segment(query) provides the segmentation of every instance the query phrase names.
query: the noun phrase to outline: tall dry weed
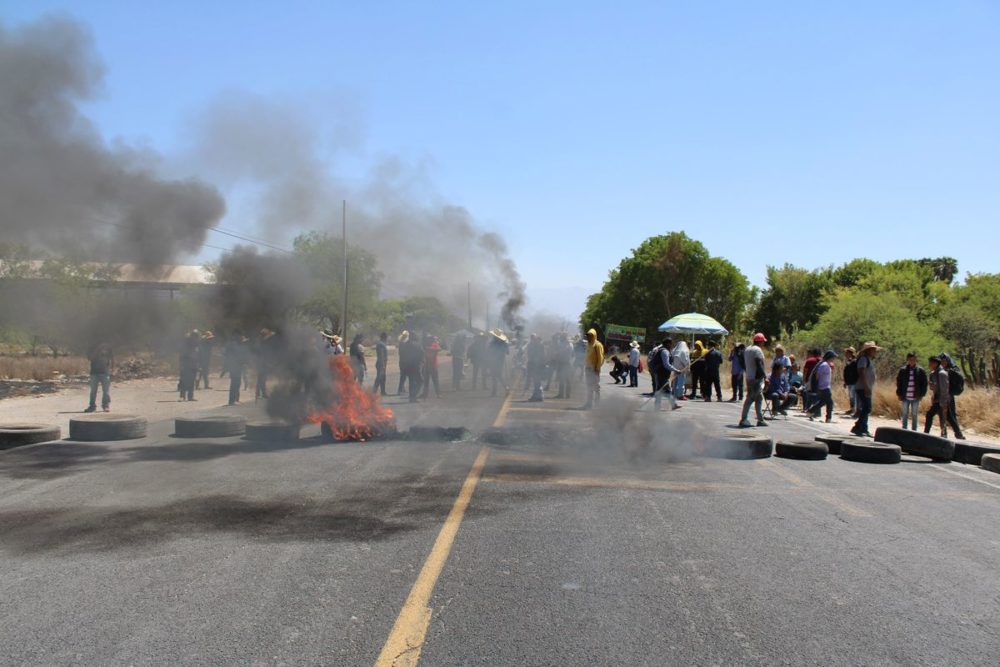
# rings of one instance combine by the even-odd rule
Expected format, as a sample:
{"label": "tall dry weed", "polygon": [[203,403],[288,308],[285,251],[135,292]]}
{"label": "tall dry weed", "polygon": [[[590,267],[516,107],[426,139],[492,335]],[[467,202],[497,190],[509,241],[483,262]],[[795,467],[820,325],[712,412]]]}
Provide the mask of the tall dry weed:
{"label": "tall dry weed", "polygon": [[34,357],[6,356],[0,358],[0,379],[32,380],[41,381],[54,379],[60,375],[70,376],[87,374],[89,370],[89,361],[83,357]]}

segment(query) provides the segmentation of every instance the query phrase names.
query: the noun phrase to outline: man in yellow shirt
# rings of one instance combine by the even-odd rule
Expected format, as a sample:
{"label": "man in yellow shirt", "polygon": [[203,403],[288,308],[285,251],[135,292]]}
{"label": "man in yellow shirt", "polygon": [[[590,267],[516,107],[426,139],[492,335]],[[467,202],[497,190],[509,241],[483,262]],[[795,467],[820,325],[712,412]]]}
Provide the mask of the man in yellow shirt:
{"label": "man in yellow shirt", "polygon": [[592,328],[586,333],[587,344],[584,371],[587,395],[587,400],[582,409],[587,410],[600,402],[600,373],[604,363],[604,347],[598,339],[596,330]]}

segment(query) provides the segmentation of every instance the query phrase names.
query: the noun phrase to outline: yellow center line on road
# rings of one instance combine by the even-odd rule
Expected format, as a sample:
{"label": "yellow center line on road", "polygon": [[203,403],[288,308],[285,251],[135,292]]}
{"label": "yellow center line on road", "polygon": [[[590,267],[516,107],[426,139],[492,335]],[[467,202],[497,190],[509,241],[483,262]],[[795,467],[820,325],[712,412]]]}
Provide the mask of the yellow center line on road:
{"label": "yellow center line on road", "polygon": [[489,448],[482,447],[462,486],[461,490],[397,618],[393,628],[376,662],[376,667],[413,667],[417,665],[432,615],[432,610],[428,605],[434,588],[450,553],[458,530],[489,455]]}
{"label": "yellow center line on road", "polygon": [[493,428],[497,428],[502,427],[511,408],[512,393],[508,393],[492,425]]}
{"label": "yellow center line on road", "polygon": [[870,513],[845,501],[835,493],[817,486],[796,474],[783,465],[771,459],[758,459],[757,463],[765,467],[790,482],[798,488],[808,490],[818,497],[846,514],[857,517],[872,517]]}

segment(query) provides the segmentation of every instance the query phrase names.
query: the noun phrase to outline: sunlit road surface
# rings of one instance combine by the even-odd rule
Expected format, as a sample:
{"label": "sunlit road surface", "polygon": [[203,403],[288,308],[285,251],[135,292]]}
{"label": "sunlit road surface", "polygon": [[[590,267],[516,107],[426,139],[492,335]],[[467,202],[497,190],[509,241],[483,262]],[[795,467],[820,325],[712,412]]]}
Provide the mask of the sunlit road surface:
{"label": "sunlit road surface", "polygon": [[[624,456],[628,436],[606,438],[606,452],[580,454],[542,442],[516,446],[486,446],[477,441],[326,444],[308,436],[297,443],[259,444],[236,438],[189,440],[172,438],[172,422],[158,422],[144,440],[112,443],[55,443],[0,452],[0,664],[572,665],[801,664],[996,665],[1000,654],[1000,477],[968,466],[912,458],[892,467],[828,461],[694,459],[673,463]],[[581,429],[600,415],[571,410],[580,400],[528,404],[518,391],[506,400],[478,389],[411,406],[389,398],[403,429],[413,424],[466,426],[475,434],[493,426],[558,425]],[[667,424],[687,419],[719,432],[738,421],[736,405],[698,402],[659,417]],[[810,438],[824,428],[794,416],[767,429],[772,437]],[[603,395],[644,405],[637,391],[604,384]]]}

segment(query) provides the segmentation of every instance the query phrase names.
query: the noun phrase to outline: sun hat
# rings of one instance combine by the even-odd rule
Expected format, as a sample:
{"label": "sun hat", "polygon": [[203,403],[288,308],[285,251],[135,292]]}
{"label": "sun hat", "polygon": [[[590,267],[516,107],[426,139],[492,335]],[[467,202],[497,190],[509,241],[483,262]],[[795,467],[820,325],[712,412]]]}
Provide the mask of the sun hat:
{"label": "sun hat", "polygon": [[882,349],[873,341],[866,341],[861,347],[858,353],[860,357],[860,355],[864,354],[867,350],[872,349],[878,351]]}
{"label": "sun hat", "polygon": [[636,341],[634,340],[630,342],[630,347],[634,348],[638,348],[639,347],[639,343]]}

